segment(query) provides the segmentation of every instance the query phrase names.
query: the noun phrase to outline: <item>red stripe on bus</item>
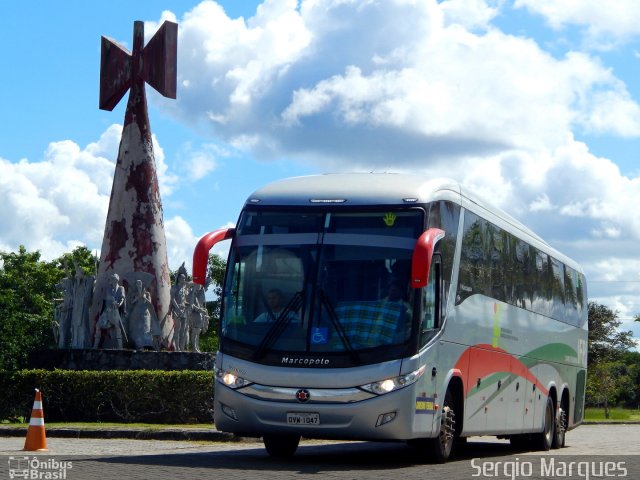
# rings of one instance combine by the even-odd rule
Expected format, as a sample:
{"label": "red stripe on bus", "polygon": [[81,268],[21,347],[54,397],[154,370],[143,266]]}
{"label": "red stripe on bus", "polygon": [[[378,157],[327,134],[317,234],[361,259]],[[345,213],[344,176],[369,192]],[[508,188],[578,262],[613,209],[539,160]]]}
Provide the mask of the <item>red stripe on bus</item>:
{"label": "red stripe on bus", "polygon": [[[542,394],[547,395],[548,391],[523,363],[513,355],[502,349],[488,344],[479,344],[465,350],[458,360],[454,368],[466,373],[467,380],[465,384],[465,397],[476,385],[476,379],[482,379],[492,374],[499,372],[507,372],[524,378],[536,386]],[[471,361],[471,355],[474,355],[474,361]]]}

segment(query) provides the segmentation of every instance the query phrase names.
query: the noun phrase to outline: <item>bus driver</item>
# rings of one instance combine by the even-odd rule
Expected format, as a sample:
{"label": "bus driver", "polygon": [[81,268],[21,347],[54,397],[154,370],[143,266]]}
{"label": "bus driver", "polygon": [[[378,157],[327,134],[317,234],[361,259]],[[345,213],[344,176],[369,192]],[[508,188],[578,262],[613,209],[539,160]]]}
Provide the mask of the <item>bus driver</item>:
{"label": "bus driver", "polygon": [[[259,323],[269,323],[278,320],[284,309],[282,291],[276,288],[272,288],[267,293],[266,297],[267,311],[260,314],[255,318],[254,322]],[[297,320],[298,318],[295,312],[291,311],[287,313],[288,321]]]}

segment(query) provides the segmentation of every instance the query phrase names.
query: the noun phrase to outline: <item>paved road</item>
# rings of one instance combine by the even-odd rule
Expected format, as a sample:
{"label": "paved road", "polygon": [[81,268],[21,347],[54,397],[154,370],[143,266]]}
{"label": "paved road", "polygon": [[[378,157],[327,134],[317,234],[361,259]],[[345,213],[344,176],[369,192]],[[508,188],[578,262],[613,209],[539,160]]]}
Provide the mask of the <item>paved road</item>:
{"label": "paved road", "polygon": [[[640,479],[640,425],[587,425],[567,433],[567,448],[540,455],[513,451],[507,442],[491,438],[473,438],[459,451],[456,459],[444,465],[425,465],[417,452],[402,444],[351,442],[304,441],[295,457],[287,461],[276,460],[269,457],[258,442],[222,443],[124,440],[104,440],[48,438],[49,452],[38,454],[38,461],[45,463],[38,470],[52,472],[62,462],[72,462],[72,467],[66,470],[66,480],[149,479],[265,479],[310,478],[326,480],[339,479],[382,479],[393,478],[406,480],[427,478],[472,479],[485,473],[492,478],[542,478],[541,468],[546,468],[546,476],[553,478],[587,478],[584,469],[588,467],[591,479],[609,462],[611,477]],[[9,457],[14,463],[26,455],[21,449],[24,443],[22,438],[0,438],[0,479],[9,477]],[[582,475],[577,471],[580,466],[575,463],[572,477],[568,475],[569,462],[583,462]],[[610,454],[617,457],[597,457]]]}

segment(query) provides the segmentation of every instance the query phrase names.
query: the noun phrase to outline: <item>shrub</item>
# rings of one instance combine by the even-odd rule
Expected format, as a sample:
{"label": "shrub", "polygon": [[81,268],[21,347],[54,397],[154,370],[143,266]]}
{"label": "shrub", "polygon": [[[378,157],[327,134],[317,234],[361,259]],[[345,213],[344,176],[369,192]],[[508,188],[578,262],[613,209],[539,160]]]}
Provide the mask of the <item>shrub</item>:
{"label": "shrub", "polygon": [[209,371],[152,371],[146,370],[126,371],[22,370],[15,372],[0,371],[0,420],[18,421],[21,417],[29,418],[34,398],[34,387],[42,391],[45,419],[49,421],[115,422],[176,423],[213,423],[213,373]]}

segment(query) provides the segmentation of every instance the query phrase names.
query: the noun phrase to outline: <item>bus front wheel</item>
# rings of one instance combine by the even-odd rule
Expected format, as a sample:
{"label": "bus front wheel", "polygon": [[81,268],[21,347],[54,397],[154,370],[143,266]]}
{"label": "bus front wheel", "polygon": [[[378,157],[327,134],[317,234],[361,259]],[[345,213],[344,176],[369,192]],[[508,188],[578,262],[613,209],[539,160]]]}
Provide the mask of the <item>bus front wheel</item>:
{"label": "bus front wheel", "polygon": [[263,440],[266,450],[270,456],[277,458],[287,458],[294,455],[298,447],[300,440],[300,436],[292,435],[264,435]]}
{"label": "bus front wheel", "polygon": [[443,463],[447,461],[451,455],[453,450],[455,433],[455,416],[453,396],[451,392],[447,390],[443,404],[439,431],[438,435],[428,441],[429,454],[434,461],[438,463]]}
{"label": "bus front wheel", "polygon": [[554,438],[556,434],[556,418],[553,400],[550,395],[547,399],[544,417],[544,427],[541,433],[534,434],[534,441],[538,450],[549,451],[553,443]]}

